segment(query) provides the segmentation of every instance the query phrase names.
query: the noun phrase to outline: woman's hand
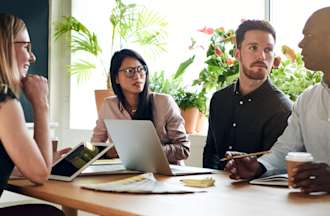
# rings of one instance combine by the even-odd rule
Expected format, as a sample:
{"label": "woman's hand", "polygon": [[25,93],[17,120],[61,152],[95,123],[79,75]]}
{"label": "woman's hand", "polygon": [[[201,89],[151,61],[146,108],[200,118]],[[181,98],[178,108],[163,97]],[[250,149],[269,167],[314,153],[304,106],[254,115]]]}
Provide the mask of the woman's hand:
{"label": "woman's hand", "polygon": [[37,108],[46,106],[48,109],[48,84],[47,79],[41,76],[37,75],[28,75],[22,79],[22,87],[25,94],[27,98],[35,109]]}

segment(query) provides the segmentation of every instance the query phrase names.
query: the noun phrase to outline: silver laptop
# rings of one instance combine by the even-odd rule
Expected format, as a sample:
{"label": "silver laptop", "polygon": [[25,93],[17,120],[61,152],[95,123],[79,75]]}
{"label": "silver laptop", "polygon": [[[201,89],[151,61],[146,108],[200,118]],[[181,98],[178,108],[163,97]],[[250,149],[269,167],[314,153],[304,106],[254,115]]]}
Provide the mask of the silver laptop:
{"label": "silver laptop", "polygon": [[111,137],[121,160],[126,169],[147,172],[151,172],[169,176],[178,175],[203,174],[212,173],[214,170],[208,169],[184,166],[170,165],[164,152],[160,141],[153,124],[151,121],[141,120],[122,120],[104,119],[108,133]]}
{"label": "silver laptop", "polygon": [[90,165],[80,173],[80,176],[87,176],[102,175],[106,175],[125,174],[138,174],[142,172],[135,170],[129,170],[125,168],[122,163],[118,164],[94,164]]}

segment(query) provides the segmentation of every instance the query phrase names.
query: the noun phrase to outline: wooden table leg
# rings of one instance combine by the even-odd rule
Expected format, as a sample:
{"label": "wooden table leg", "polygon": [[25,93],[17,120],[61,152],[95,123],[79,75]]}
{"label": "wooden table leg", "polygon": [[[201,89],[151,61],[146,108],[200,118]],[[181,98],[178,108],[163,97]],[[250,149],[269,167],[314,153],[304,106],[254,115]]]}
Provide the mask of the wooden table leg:
{"label": "wooden table leg", "polygon": [[62,209],[65,214],[65,216],[78,216],[78,210],[76,209],[65,206],[62,206]]}

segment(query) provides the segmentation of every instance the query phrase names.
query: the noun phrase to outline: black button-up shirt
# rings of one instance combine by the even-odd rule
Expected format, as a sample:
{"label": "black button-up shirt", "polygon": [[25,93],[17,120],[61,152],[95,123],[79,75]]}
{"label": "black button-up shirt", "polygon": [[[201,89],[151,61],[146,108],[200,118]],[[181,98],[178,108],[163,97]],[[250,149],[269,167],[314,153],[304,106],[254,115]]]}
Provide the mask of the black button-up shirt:
{"label": "black button-up shirt", "polygon": [[259,88],[245,96],[241,95],[239,91],[239,81],[227,87],[216,92],[211,99],[209,115],[209,128],[206,143],[203,154],[203,166],[215,169],[223,169],[226,162],[220,162],[220,159],[224,157],[226,151],[237,151],[249,153],[266,150],[270,149],[277,139],[282,133],[287,125],[287,120],[291,112],[291,101],[267,79]]}

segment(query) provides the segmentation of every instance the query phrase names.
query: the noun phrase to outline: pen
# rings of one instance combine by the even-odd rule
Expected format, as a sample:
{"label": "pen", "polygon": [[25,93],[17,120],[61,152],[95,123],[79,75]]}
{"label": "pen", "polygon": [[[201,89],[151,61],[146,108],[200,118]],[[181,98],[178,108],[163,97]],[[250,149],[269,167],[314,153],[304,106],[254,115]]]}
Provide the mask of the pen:
{"label": "pen", "polygon": [[220,161],[225,161],[233,159],[238,159],[246,157],[253,156],[261,155],[271,153],[271,151],[269,150],[267,151],[263,151],[257,152],[246,154],[236,155],[232,156],[228,156],[224,158],[220,159]]}

